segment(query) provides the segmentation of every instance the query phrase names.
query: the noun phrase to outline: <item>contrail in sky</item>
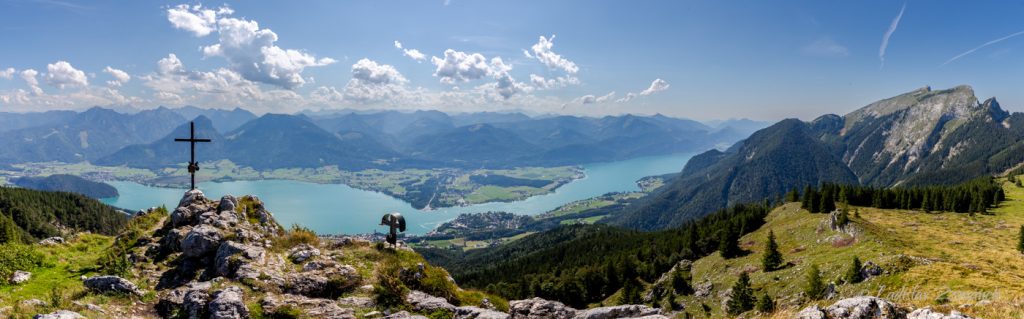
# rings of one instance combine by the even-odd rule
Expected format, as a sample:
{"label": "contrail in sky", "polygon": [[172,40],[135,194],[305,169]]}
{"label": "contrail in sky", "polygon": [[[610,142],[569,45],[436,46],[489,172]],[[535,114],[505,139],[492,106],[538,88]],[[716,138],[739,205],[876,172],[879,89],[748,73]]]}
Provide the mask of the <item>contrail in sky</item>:
{"label": "contrail in sky", "polygon": [[881,63],[880,67],[884,67],[885,57],[886,50],[891,36],[896,30],[904,12],[906,8],[906,3],[905,1],[898,14],[892,21],[888,29],[885,33],[882,40],[881,45],[879,49],[879,56]]}
{"label": "contrail in sky", "polygon": [[1020,31],[1015,33],[987,42],[977,47],[971,49],[956,56],[955,56],[943,63],[940,67],[948,64],[963,57],[973,53],[978,50],[983,48],[1000,42],[1020,35],[1024,34],[1024,31]]}

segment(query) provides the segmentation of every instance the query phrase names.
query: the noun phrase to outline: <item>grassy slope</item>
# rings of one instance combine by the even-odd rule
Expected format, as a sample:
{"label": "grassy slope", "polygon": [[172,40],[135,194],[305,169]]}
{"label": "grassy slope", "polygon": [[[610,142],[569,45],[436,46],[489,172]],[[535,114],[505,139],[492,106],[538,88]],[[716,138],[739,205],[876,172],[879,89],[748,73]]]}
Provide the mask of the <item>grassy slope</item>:
{"label": "grassy slope", "polygon": [[[928,307],[947,311],[963,305],[970,305],[959,310],[967,314],[987,318],[1019,318],[1024,316],[1024,310],[1018,309],[1024,295],[1024,255],[1016,251],[1019,228],[1024,222],[1024,190],[1006,182],[1007,201],[992,211],[995,215],[975,215],[948,213],[923,213],[918,211],[886,210],[859,207],[860,217],[851,221],[864,230],[857,241],[848,246],[834,245],[832,240],[844,236],[827,228],[827,214],[811,214],[799,208],[799,203],[788,203],[770,214],[764,227],[741,238],[741,246],[751,254],[724,261],[717,253],[694,262],[693,279],[695,284],[709,280],[715,285],[712,297],[705,299],[689,296],[681,298],[692,314],[702,314],[700,303],[708,304],[714,317],[722,317],[720,293],[732,286],[741,271],[748,271],[757,296],[766,291],[782,309],[771,317],[788,318],[808,304],[796,298],[804,282],[806,268],[813,264],[818,265],[826,281],[836,281],[849,266],[854,255],[864,262],[871,261],[882,266],[888,273],[858,284],[838,284],[839,297],[872,295],[893,299],[903,306]],[[786,268],[767,273],[760,269],[760,260],[769,229],[774,231],[785,260],[794,264]],[[945,291],[950,302],[941,306],[936,300]],[[989,299],[993,303],[983,307],[974,305],[980,299]],[[962,294],[957,292],[998,293],[992,296]],[[816,302],[824,307],[835,300]],[[906,292],[920,292],[912,296]]]}

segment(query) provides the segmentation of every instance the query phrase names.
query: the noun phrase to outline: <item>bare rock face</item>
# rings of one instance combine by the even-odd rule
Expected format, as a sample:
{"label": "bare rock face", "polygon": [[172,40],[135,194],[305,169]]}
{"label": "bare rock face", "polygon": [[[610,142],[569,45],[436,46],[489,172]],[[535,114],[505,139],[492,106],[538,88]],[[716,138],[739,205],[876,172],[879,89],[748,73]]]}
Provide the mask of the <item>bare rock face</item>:
{"label": "bare rock face", "polygon": [[948,314],[946,314],[932,310],[929,308],[924,308],[915,310],[907,315],[906,319],[974,319],[957,311],[952,311]]}
{"label": "bare rock face", "polygon": [[234,196],[230,195],[226,195],[221,198],[217,210],[219,212],[227,211],[234,212],[236,209],[238,201]]}
{"label": "bare rock face", "polygon": [[578,312],[574,319],[604,319],[627,318],[635,318],[658,315],[661,315],[661,310],[644,305],[619,305],[621,306],[602,307],[589,309]]}
{"label": "bare rock face", "polygon": [[184,296],[181,310],[182,315],[189,319],[200,319],[205,316],[207,304],[210,296],[205,290],[195,289],[197,290],[189,290]]}
{"label": "bare rock face", "polygon": [[266,253],[265,248],[248,245],[232,241],[225,241],[219,245],[214,260],[215,269],[217,274],[229,278],[241,279],[248,278],[255,278],[260,275],[253,264],[261,264],[265,261]]}
{"label": "bare rock face", "polygon": [[50,237],[40,241],[39,244],[45,246],[49,246],[58,245],[66,243],[65,239],[61,237]]}
{"label": "bare rock face", "polygon": [[456,307],[443,298],[435,297],[420,291],[413,290],[407,294],[406,301],[411,305],[413,310],[420,312],[432,312],[440,310],[454,311]]}
{"label": "bare rock face", "polygon": [[76,312],[65,310],[60,310],[55,312],[47,314],[38,314],[33,317],[33,319],[83,319],[87,318]]}
{"label": "bare rock face", "polygon": [[353,310],[340,307],[337,302],[327,299],[317,299],[294,295],[287,294],[279,295],[272,294],[265,297],[261,303],[263,308],[266,313],[273,313],[282,307],[288,306],[298,308],[307,316],[311,318],[344,319],[355,319]]}
{"label": "bare rock face", "polygon": [[189,206],[196,202],[201,202],[206,201],[206,197],[200,190],[196,189],[191,190],[187,191],[179,202],[178,207],[182,207]]}
{"label": "bare rock face", "polygon": [[285,289],[288,293],[312,297],[328,297],[332,294],[342,291],[347,291],[352,289],[360,283],[361,279],[357,271],[352,267],[346,265],[305,272],[288,274],[285,278]]}
{"label": "bare rock face", "polygon": [[[192,282],[187,285],[166,291],[161,293],[156,308],[157,312],[163,317],[170,317],[175,310],[180,309],[186,309],[186,297],[193,291],[199,291],[204,294],[213,287],[211,282]],[[209,297],[204,297],[202,301],[202,306],[197,316],[201,316],[202,310],[205,306],[206,300]],[[192,304],[198,301],[194,299],[197,295],[193,295],[191,300]]]}
{"label": "bare rock face", "polygon": [[32,274],[30,272],[18,270],[14,272],[9,280],[9,284],[17,285],[25,282],[31,279]]}
{"label": "bare rock face", "polygon": [[704,298],[711,296],[713,288],[713,283],[706,281],[706,282],[699,284],[695,287],[695,296],[699,297]]}
{"label": "bare rock face", "polygon": [[906,318],[906,312],[892,303],[883,299],[875,297],[863,296],[844,299],[838,301],[832,305],[824,309],[814,306],[806,308],[797,314],[797,319],[885,319]]}
{"label": "bare rock face", "polygon": [[509,303],[509,312],[512,319],[543,319],[566,318],[571,318],[576,315],[577,310],[556,301],[551,301],[536,297],[531,299],[511,301]]}
{"label": "bare rock face", "polygon": [[294,262],[300,264],[306,261],[314,258],[320,256],[321,253],[320,250],[307,244],[300,244],[296,246],[289,250],[288,254],[288,258]]}
{"label": "bare rock face", "polygon": [[189,231],[181,242],[181,249],[183,254],[188,257],[202,257],[212,253],[217,250],[222,237],[217,228],[209,225],[199,225]]}
{"label": "bare rock face", "polygon": [[135,284],[123,278],[115,276],[95,276],[85,279],[83,282],[86,288],[99,293],[118,293],[133,294],[141,296],[143,293]]}
{"label": "bare rock face", "polygon": [[459,307],[455,309],[454,315],[454,319],[508,319],[509,315],[505,313],[477,307],[467,306],[465,307]]}
{"label": "bare rock face", "polygon": [[214,293],[213,298],[208,305],[208,316],[212,319],[236,319],[249,318],[249,311],[244,301],[242,290],[236,286],[232,286]]}

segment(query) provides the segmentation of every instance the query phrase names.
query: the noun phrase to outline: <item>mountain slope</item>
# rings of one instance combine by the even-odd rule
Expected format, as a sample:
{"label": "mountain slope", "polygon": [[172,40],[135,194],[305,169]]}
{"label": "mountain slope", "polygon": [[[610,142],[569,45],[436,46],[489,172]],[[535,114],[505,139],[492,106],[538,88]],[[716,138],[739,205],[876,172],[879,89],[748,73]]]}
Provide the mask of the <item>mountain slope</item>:
{"label": "mountain slope", "polygon": [[89,231],[109,235],[116,234],[129,218],[124,214],[96,200],[77,193],[41,191],[21,188],[0,187],[0,219],[0,223],[11,220],[19,233],[20,241],[29,242],[53,236],[62,236],[69,232]]}
{"label": "mountain slope", "polygon": [[14,184],[20,187],[44,191],[49,191],[72,192],[82,194],[94,198],[104,198],[117,197],[118,193],[117,189],[106,183],[90,181],[75,175],[58,174],[42,177],[24,177],[13,180]]}
{"label": "mountain slope", "polygon": [[683,171],[688,173],[677,178],[624,212],[611,216],[609,222],[639,229],[658,229],[681,225],[683,222],[701,217],[708,213],[736,203],[759,202],[766,198],[777,198],[796,185],[817,185],[823,182],[851,183],[856,181],[855,175],[835,157],[827,146],[817,140],[806,124],[798,120],[785,120],[752,135],[737,149],[725,154],[715,150],[694,157],[698,160],[687,164]]}
{"label": "mountain slope", "polygon": [[228,132],[237,128],[247,122],[257,117],[251,112],[237,107],[232,110],[200,108],[192,106],[186,106],[172,110],[186,119],[191,120],[203,116],[211,120],[214,126],[218,132]]}
{"label": "mountain slope", "polygon": [[[167,167],[188,162],[190,145],[184,142],[175,142],[174,138],[188,138],[191,133],[190,123],[184,123],[159,140],[148,144],[138,144],[125,147],[111,155],[95,160],[96,164],[113,166],[126,165],[132,167],[156,168]],[[204,161],[223,158],[225,154],[225,139],[215,128],[211,120],[202,114],[194,119],[196,137],[213,139],[211,143],[197,143],[197,161]]]}

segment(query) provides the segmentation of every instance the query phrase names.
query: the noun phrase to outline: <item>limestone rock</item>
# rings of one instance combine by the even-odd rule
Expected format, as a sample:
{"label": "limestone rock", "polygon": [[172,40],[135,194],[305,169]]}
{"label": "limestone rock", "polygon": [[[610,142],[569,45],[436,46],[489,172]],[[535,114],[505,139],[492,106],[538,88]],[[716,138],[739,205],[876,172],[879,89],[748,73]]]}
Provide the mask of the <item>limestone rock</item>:
{"label": "limestone rock", "polygon": [[929,308],[924,308],[915,310],[907,315],[906,319],[974,319],[957,311],[951,311],[948,315],[941,312],[937,312]]}
{"label": "limestone rock", "polygon": [[120,293],[140,295],[140,297],[143,293],[135,284],[121,277],[106,275],[108,276],[96,276],[88,278],[83,281],[84,286],[89,289],[99,293]]}
{"label": "limestone rock", "polygon": [[87,318],[78,313],[67,310],[60,310],[55,312],[47,314],[38,314],[33,317],[33,319],[83,319]]}
{"label": "limestone rock", "polygon": [[260,275],[250,264],[255,263],[259,264],[264,262],[266,254],[266,250],[260,247],[252,246],[232,241],[224,241],[218,248],[214,260],[214,266],[217,274],[224,277],[241,279],[242,278],[255,278]]}
{"label": "limestone rock", "polygon": [[825,293],[824,291],[823,297],[824,299],[829,300],[836,298],[838,295],[837,287],[836,287],[835,283],[829,283],[825,288]]}
{"label": "limestone rock", "polygon": [[884,271],[880,266],[870,261],[865,262],[860,270],[861,276],[864,280],[881,275]]}
{"label": "limestone rock", "polygon": [[17,285],[25,282],[31,279],[32,274],[30,272],[18,270],[14,272],[9,280],[9,284]]}
{"label": "limestone rock", "polygon": [[214,293],[213,300],[208,303],[208,316],[212,319],[236,319],[249,318],[249,311],[244,302],[243,293],[241,289],[235,286],[231,286],[220,291]]}
{"label": "limestone rock", "polygon": [[905,314],[904,311],[888,301],[875,297],[862,296],[840,300],[823,310],[817,306],[807,307],[797,314],[796,318],[801,319],[863,319],[884,318],[888,319],[899,318],[903,318]]}
{"label": "limestone rock", "polygon": [[454,319],[505,319],[509,318],[509,315],[505,313],[477,307],[469,306],[455,308]]}
{"label": "limestone rock", "polygon": [[402,311],[395,313],[388,316],[384,317],[384,319],[428,319],[427,317],[419,315],[413,315],[406,311]]}
{"label": "limestone rock", "polygon": [[196,202],[201,202],[206,200],[206,198],[202,191],[195,189],[187,191],[179,202],[178,207],[183,207],[188,206]]}
{"label": "limestone rock", "polygon": [[58,245],[66,243],[65,239],[64,238],[55,236],[56,237],[51,237],[44,239],[39,242],[40,245],[47,246]]}
{"label": "limestone rock", "polygon": [[697,285],[695,288],[695,296],[698,297],[705,298],[711,296],[713,288],[713,283],[706,281]]}
{"label": "limestone rock", "polygon": [[183,317],[190,319],[199,319],[203,318],[206,311],[207,304],[210,296],[205,290],[195,289],[193,290],[189,290],[185,295],[183,299],[182,307]]}
{"label": "limestone rock", "polygon": [[183,309],[186,297],[190,291],[200,291],[205,292],[212,288],[212,282],[191,282],[183,286],[163,292],[159,297],[156,307],[157,312],[164,317],[169,317],[176,309]]}
{"label": "limestone rock", "polygon": [[560,302],[547,300],[536,297],[532,299],[509,301],[509,312],[512,319],[538,319],[561,318],[571,318],[576,315],[577,310],[567,306]]}
{"label": "limestone rock", "polygon": [[218,206],[217,211],[220,212],[226,211],[235,212],[237,205],[238,201],[234,196],[230,195],[226,195],[221,198]]}
{"label": "limestone rock", "polygon": [[308,260],[315,258],[321,254],[320,250],[307,244],[299,244],[288,251],[288,258],[296,263],[302,263]]}
{"label": "limestone rock", "polygon": [[24,306],[35,307],[42,306],[46,306],[47,304],[46,302],[38,299],[27,299],[29,300],[24,300],[19,303]]}
{"label": "limestone rock", "polygon": [[309,298],[302,296],[286,294],[280,295],[272,295],[265,296],[261,304],[266,313],[273,313],[282,307],[289,306],[302,310],[303,314],[311,318],[346,319],[355,319],[354,313],[352,309],[342,308],[334,301],[327,299],[323,299]]}
{"label": "limestone rock", "polygon": [[574,318],[577,319],[604,319],[627,318],[636,318],[661,314],[661,310],[644,305],[619,305],[621,306],[616,306],[593,308],[585,310],[579,311]]}
{"label": "limestone rock", "polygon": [[188,257],[201,257],[214,252],[218,247],[222,237],[217,228],[209,225],[199,225],[192,229],[184,238],[181,242],[181,249],[184,255]]}
{"label": "limestone rock", "polygon": [[420,291],[414,290],[407,294],[406,300],[412,307],[412,309],[418,312],[433,312],[440,309],[451,311],[455,311],[455,306],[451,304],[443,298],[435,297]]}
{"label": "limestone rock", "polygon": [[375,306],[375,302],[372,298],[366,297],[362,297],[352,296],[338,299],[338,304],[342,306],[360,308],[371,308]]}

